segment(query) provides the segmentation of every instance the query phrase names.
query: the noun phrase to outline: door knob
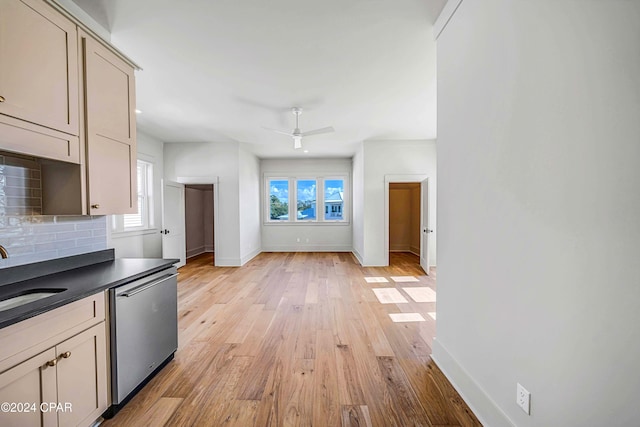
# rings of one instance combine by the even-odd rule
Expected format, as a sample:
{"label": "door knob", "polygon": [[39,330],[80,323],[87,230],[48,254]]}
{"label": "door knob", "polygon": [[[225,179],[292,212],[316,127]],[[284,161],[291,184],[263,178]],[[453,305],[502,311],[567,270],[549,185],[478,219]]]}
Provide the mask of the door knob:
{"label": "door knob", "polygon": [[62,358],[65,358],[66,359],[70,357],[72,352],[68,351],[63,353],[59,356]]}
{"label": "door knob", "polygon": [[171,232],[167,229],[165,229],[161,231],[161,234],[168,234]]}
{"label": "door knob", "polygon": [[98,204],[92,204],[91,207],[93,209],[99,209],[100,207],[100,205]]}
{"label": "door knob", "polygon": [[5,98],[4,97],[0,95],[0,103],[5,102]]}
{"label": "door knob", "polygon": [[424,230],[423,228],[423,232],[426,233],[432,233],[433,231],[433,230],[425,228]]}

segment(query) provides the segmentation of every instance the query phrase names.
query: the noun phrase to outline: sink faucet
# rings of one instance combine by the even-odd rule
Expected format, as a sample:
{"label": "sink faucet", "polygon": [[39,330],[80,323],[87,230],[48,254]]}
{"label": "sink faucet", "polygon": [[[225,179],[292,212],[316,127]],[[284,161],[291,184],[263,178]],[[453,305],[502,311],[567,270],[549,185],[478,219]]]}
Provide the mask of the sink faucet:
{"label": "sink faucet", "polygon": [[0,255],[2,259],[6,259],[10,257],[9,256],[7,251],[1,244],[0,246]]}

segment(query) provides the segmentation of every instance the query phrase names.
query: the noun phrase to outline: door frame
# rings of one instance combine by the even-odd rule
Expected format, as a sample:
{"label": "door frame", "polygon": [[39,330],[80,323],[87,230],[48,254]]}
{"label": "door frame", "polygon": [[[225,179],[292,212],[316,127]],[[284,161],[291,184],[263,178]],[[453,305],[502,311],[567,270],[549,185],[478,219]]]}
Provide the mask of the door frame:
{"label": "door frame", "polygon": [[[219,177],[211,175],[209,176],[178,176],[176,181],[182,184],[188,185],[191,184],[213,184],[213,204],[214,226],[214,253],[219,253],[220,248],[219,245],[218,233],[219,208],[218,197]],[[214,266],[218,266],[218,257],[214,255]],[[186,221],[185,217],[182,221]],[[185,253],[186,251],[186,245],[185,247]]]}
{"label": "door frame", "polygon": [[[389,183],[417,183],[419,184],[423,181],[430,178],[428,174],[386,174],[384,177],[384,244],[385,266],[389,266]],[[426,205],[429,206],[428,200]]]}

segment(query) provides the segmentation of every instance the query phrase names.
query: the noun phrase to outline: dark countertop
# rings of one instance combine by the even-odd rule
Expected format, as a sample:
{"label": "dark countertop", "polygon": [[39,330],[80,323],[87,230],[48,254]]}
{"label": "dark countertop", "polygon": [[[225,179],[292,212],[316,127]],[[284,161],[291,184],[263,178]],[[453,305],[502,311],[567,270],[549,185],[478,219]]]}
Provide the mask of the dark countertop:
{"label": "dark countertop", "polygon": [[[54,295],[0,312],[0,329],[102,291],[128,283],[162,270],[171,266],[180,260],[174,259],[138,258],[109,259],[108,252],[113,256],[113,251],[106,250],[99,253],[93,253],[88,256],[78,256],[15,267],[6,270],[5,277],[22,278],[27,279],[8,283],[1,279],[4,270],[0,268],[0,300],[23,294],[35,289],[66,289]],[[40,273],[37,277],[32,277],[34,269]],[[87,259],[98,262],[87,265]],[[80,268],[72,268],[76,261]],[[97,257],[93,254],[103,255]]]}

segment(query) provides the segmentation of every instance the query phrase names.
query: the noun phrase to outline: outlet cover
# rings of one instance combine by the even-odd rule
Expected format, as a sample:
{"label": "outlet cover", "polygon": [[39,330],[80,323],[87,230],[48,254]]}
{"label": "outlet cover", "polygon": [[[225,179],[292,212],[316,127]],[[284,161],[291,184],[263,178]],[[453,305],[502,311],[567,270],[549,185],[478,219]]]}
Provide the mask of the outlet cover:
{"label": "outlet cover", "polygon": [[517,383],[517,391],[516,402],[526,414],[530,415],[530,392],[525,389],[520,383]]}

